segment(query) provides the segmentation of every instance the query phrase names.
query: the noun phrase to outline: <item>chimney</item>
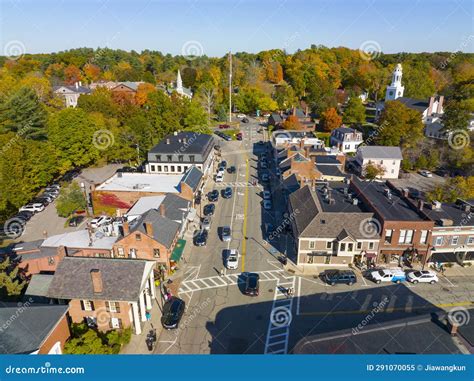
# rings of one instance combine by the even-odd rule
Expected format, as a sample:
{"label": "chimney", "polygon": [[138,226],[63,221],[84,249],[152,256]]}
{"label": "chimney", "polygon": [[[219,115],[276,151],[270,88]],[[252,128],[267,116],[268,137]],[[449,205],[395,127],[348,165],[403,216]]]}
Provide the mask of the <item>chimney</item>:
{"label": "chimney", "polygon": [[423,200],[418,200],[417,204],[418,208],[419,211],[423,211],[424,204]]}
{"label": "chimney", "polygon": [[123,232],[124,236],[125,236],[129,235],[130,231],[129,229],[129,225],[128,221],[124,221],[123,224]]}
{"label": "chimney", "polygon": [[437,111],[438,114],[441,114],[443,110],[444,98],[445,97],[441,95],[440,97],[439,95],[439,101]]}
{"label": "chimney", "polygon": [[96,293],[102,293],[103,289],[103,284],[102,280],[101,271],[97,269],[92,269],[90,272],[92,282],[93,292]]}
{"label": "chimney", "polygon": [[60,262],[66,255],[67,257],[67,254],[65,246],[60,246],[57,248],[57,252],[58,262]]}
{"label": "chimney", "polygon": [[170,140],[168,137],[166,140],[166,144],[169,145],[170,144]]}
{"label": "chimney", "polygon": [[187,138],[185,137],[183,137],[183,143],[186,144],[187,144]]}
{"label": "chimney", "polygon": [[433,106],[435,98],[433,96],[431,97],[430,97],[429,101],[429,105],[428,109],[427,116],[430,116],[431,115],[433,110]]}
{"label": "chimney", "polygon": [[82,87],[82,83],[83,82],[79,81],[79,86]]}
{"label": "chimney", "polygon": [[305,139],[303,138],[301,138],[299,144],[300,149],[303,149],[304,147]]}
{"label": "chimney", "polygon": [[447,326],[449,333],[452,335],[450,336],[455,336],[457,333],[459,324],[458,323],[455,318],[449,315],[448,316]]}
{"label": "chimney", "polygon": [[75,88],[78,89],[79,87],[79,83],[77,82],[75,82]]}
{"label": "chimney", "polygon": [[165,215],[166,209],[164,204],[162,202],[159,207],[159,211],[161,216],[165,217]]}
{"label": "chimney", "polygon": [[409,190],[408,188],[404,188],[403,187],[402,192],[403,197],[408,198],[409,196]]}
{"label": "chimney", "polygon": [[145,222],[145,228],[147,235],[152,237],[153,235],[153,227],[152,223],[148,222]]}

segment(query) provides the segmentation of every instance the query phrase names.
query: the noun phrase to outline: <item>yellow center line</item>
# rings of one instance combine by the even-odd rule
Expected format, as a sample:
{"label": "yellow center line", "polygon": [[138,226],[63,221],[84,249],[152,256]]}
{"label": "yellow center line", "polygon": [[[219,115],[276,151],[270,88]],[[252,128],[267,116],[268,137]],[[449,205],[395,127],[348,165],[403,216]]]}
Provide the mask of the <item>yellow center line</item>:
{"label": "yellow center line", "polygon": [[248,188],[249,176],[249,161],[247,153],[245,156],[246,164],[246,175],[245,179],[246,187],[245,185],[244,207],[244,211],[243,232],[242,253],[242,272],[246,271],[245,270],[246,243],[247,219],[248,198],[249,186]]}

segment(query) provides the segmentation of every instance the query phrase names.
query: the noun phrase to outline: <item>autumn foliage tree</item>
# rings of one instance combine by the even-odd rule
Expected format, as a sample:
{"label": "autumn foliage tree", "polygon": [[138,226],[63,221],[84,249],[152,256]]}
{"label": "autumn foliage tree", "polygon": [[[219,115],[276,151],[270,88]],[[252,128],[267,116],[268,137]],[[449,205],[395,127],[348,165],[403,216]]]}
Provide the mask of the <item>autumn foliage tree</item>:
{"label": "autumn foliage tree", "polygon": [[321,120],[321,124],[324,130],[328,132],[330,132],[337,128],[341,126],[342,122],[342,117],[338,114],[336,109],[334,108],[329,108],[329,109],[322,113]]}
{"label": "autumn foliage tree", "polygon": [[297,116],[293,115],[291,115],[287,117],[287,118],[283,123],[283,128],[287,130],[298,130],[303,129],[303,125],[300,122]]}

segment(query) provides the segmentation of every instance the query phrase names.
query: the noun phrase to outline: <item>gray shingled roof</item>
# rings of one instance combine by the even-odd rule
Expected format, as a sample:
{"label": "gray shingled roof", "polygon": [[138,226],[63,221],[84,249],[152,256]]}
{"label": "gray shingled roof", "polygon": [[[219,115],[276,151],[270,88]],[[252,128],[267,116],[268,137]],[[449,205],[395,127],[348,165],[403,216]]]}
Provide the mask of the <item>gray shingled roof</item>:
{"label": "gray shingled roof", "polygon": [[420,112],[424,112],[429,106],[429,101],[427,100],[423,100],[405,97],[401,97],[396,99],[396,101],[400,102],[409,108]]}
{"label": "gray shingled roof", "polygon": [[184,176],[182,181],[185,183],[189,186],[190,186],[193,191],[197,191],[196,190],[203,176],[203,173],[195,166],[191,166],[187,171]]}
{"label": "gray shingled roof", "polygon": [[16,303],[7,304],[5,303],[0,303],[0,327],[5,325],[9,328],[0,331],[0,354],[29,354],[39,349],[42,344],[66,313],[69,307],[68,305],[60,305],[38,304],[31,302],[27,302],[21,306]]}
{"label": "gray shingled roof", "polygon": [[317,200],[315,196],[311,190],[309,186],[305,186],[299,189],[294,192],[289,196],[289,200],[291,207],[291,209],[295,216],[295,223],[297,230],[297,235],[301,234],[308,226],[317,214],[318,214],[319,210],[317,204]]}
{"label": "gray shingled roof", "polygon": [[358,150],[360,151],[364,159],[397,159],[401,160],[403,159],[401,151],[399,147],[387,146],[361,146]]}
{"label": "gray shingled roof", "polygon": [[163,205],[165,209],[165,217],[171,220],[177,221],[181,221],[183,217],[183,212],[186,212],[188,210],[190,203],[188,200],[183,199],[183,198],[173,194],[167,194],[162,202],[160,206]]}
{"label": "gray shingled roof", "polygon": [[[47,294],[48,297],[62,299],[110,300],[111,301],[125,301],[134,302],[138,300],[141,289],[141,285],[147,265],[148,261],[136,259],[124,259],[81,257],[65,257],[59,264],[57,268]],[[103,284],[103,292],[99,293],[94,293],[92,285],[91,274],[91,270],[100,270]]]}
{"label": "gray shingled roof", "polygon": [[91,91],[88,87],[71,85],[72,86],[66,85],[63,85],[59,86],[55,86],[53,87],[53,91],[55,92],[61,88],[65,88],[72,92],[82,94],[87,94],[91,93]]}
{"label": "gray shingled roof", "polygon": [[30,296],[39,296],[43,297],[46,296],[49,288],[53,279],[53,275],[49,274],[34,274],[31,279],[26,290],[25,295]]}
{"label": "gray shingled roof", "polygon": [[[168,153],[191,154],[204,154],[208,145],[213,143],[213,138],[211,135],[188,131],[186,132],[180,132],[175,135],[171,134],[162,139],[162,140],[149,151],[151,153],[164,154]],[[167,144],[167,140],[169,140],[169,144]]]}
{"label": "gray shingled roof", "polygon": [[179,231],[180,227],[179,223],[161,215],[159,211],[154,209],[151,209],[145,213],[134,222],[130,229],[131,234],[133,232],[139,231],[147,235],[145,223],[151,223],[153,228],[153,238],[168,248],[170,248],[173,241]]}

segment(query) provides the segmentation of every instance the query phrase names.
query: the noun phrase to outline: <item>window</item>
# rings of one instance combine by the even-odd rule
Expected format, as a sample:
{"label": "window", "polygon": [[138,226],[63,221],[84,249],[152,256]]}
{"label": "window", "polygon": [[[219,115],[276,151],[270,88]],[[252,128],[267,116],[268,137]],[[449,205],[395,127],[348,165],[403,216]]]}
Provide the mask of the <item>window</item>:
{"label": "window", "polygon": [[443,237],[436,237],[435,244],[435,246],[439,246],[443,245],[444,241]]}
{"label": "window", "polygon": [[178,172],[182,172],[182,167],[181,166],[177,166],[177,170]]}
{"label": "window", "polygon": [[171,167],[171,172],[175,172],[175,167],[173,164]]}
{"label": "window", "polygon": [[340,251],[345,251],[346,249],[346,244],[344,243],[340,243]]}
{"label": "window", "polygon": [[405,243],[412,243],[413,241],[413,235],[414,231],[412,230],[408,230],[407,233],[405,241]]}
{"label": "window", "polygon": [[309,247],[310,249],[314,249],[315,247],[315,241],[309,241]]}
{"label": "window", "polygon": [[118,318],[112,318],[109,323],[109,327],[113,329],[121,329],[122,327],[122,320]]}
{"label": "window", "polygon": [[362,242],[357,242],[357,250],[361,250],[362,248]]}
{"label": "window", "polygon": [[395,159],[392,163],[392,165],[395,165],[396,163]]}
{"label": "window", "polygon": [[117,255],[119,258],[123,258],[125,257],[124,248],[122,247],[118,247],[117,250]]}
{"label": "window", "polygon": [[188,166],[184,166],[184,172],[186,172],[188,168]]}
{"label": "window", "polygon": [[151,172],[155,172],[155,165],[150,165],[150,170]]}
{"label": "window", "polygon": [[421,232],[420,243],[422,244],[426,244],[427,242],[428,231],[426,230],[422,230]]}
{"label": "window", "polygon": [[50,265],[50,266],[54,265],[55,261],[54,257],[49,257],[48,260],[48,265]]}
{"label": "window", "polygon": [[374,242],[369,242],[368,246],[369,250],[373,250],[374,248],[374,244],[375,246]]}
{"label": "window", "polygon": [[164,166],[163,169],[164,167],[164,172],[168,172],[168,166]]}
{"label": "window", "polygon": [[385,242],[390,243],[391,243],[392,240],[393,230],[389,229],[385,231]]}
{"label": "window", "polygon": [[153,249],[153,257],[156,258],[160,258],[160,249]]}
{"label": "window", "polygon": [[136,258],[137,254],[136,256],[137,252],[135,248],[130,248],[129,251],[130,258]]}
{"label": "window", "polygon": [[160,165],[157,166],[158,172],[161,172],[162,170],[162,166]]}
{"label": "window", "polygon": [[93,301],[87,300],[81,300],[81,309],[84,311],[94,311],[94,305]]}
{"label": "window", "polygon": [[470,244],[474,244],[474,236],[471,236],[467,238],[467,242],[468,246]]}
{"label": "window", "polygon": [[314,258],[312,255],[308,255],[307,258],[307,263],[309,264],[313,264]]}
{"label": "window", "polygon": [[120,306],[119,302],[106,302],[106,308],[107,312],[118,313],[120,313]]}
{"label": "window", "polygon": [[156,160],[156,161],[160,162],[161,160],[161,155],[157,155],[155,156]]}
{"label": "window", "polygon": [[189,158],[189,162],[193,163],[195,160],[195,156],[194,155],[190,155]]}
{"label": "window", "polygon": [[183,155],[179,155],[178,157],[178,161],[181,162],[183,162],[184,158],[184,156]]}
{"label": "window", "polygon": [[403,244],[407,244],[412,243],[413,235],[413,230],[405,230],[401,229],[399,238],[398,243]]}
{"label": "window", "polygon": [[172,162],[172,155],[167,155],[167,160],[168,162]]}
{"label": "window", "polygon": [[351,252],[352,252],[354,247],[353,243],[348,243],[348,251]]}
{"label": "window", "polygon": [[141,241],[141,234],[137,234],[135,235],[136,241]]}
{"label": "window", "polygon": [[399,240],[398,243],[403,243],[405,242],[406,234],[406,230],[400,230]]}
{"label": "window", "polygon": [[451,245],[457,245],[459,240],[459,237],[457,236],[453,236],[451,239]]}
{"label": "window", "polygon": [[328,241],[326,244],[326,249],[331,249],[332,247],[332,242]]}

